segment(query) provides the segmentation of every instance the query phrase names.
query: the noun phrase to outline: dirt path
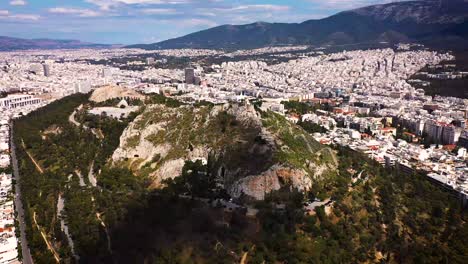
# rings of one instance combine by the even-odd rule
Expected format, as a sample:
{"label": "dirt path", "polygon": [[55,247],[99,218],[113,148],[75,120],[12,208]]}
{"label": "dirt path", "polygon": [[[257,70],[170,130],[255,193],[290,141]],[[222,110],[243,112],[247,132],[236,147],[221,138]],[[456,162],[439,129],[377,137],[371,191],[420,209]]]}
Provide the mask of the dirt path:
{"label": "dirt path", "polygon": [[75,119],[75,117],[76,111],[74,111],[69,117],[69,122],[70,122],[76,126],[80,127],[78,126],[80,126],[80,122],[79,124]]}
{"label": "dirt path", "polygon": [[75,117],[77,110],[81,110],[83,107],[83,105],[80,105],[69,117],[68,121],[78,127],[82,126],[85,130],[90,130],[94,136],[95,135],[98,138],[103,139],[104,137],[104,136],[100,130],[92,129],[91,129],[87,126],[76,121]]}
{"label": "dirt path", "polygon": [[313,149],[312,148],[307,140],[306,136],[303,134],[301,134],[301,136],[306,144],[307,147],[310,153],[314,153]]}
{"label": "dirt path", "polygon": [[22,146],[26,153],[29,157],[39,172],[42,174],[44,173],[44,171],[38,163],[34,158],[29,152],[30,151],[27,151],[24,141],[22,139]]}
{"label": "dirt path", "polygon": [[38,224],[36,218],[36,212],[33,212],[33,219],[34,223],[39,231],[40,231],[42,237],[47,246],[48,249],[50,250],[54,257],[57,263],[60,263],[60,259],[59,255],[53,247],[51,243],[48,241],[47,236],[43,230]]}
{"label": "dirt path", "polygon": [[90,183],[93,187],[97,187],[97,182],[96,178],[94,174],[94,160],[93,160],[90,166],[90,169],[88,173],[88,179]]}
{"label": "dirt path", "polygon": [[245,252],[242,257],[241,262],[240,260],[240,264],[247,264],[247,260],[248,252]]}
{"label": "dirt path", "polygon": [[97,218],[100,222],[102,227],[104,228],[106,235],[108,243],[107,244],[108,250],[111,254],[111,255],[113,254],[111,246],[111,242],[110,235],[109,235],[107,227],[103,221],[99,212],[96,212],[96,216]]}
{"label": "dirt path", "polygon": [[75,174],[79,177],[79,183],[80,187],[84,187],[86,186],[86,182],[85,184],[84,179],[80,171],[79,170],[75,170]]}

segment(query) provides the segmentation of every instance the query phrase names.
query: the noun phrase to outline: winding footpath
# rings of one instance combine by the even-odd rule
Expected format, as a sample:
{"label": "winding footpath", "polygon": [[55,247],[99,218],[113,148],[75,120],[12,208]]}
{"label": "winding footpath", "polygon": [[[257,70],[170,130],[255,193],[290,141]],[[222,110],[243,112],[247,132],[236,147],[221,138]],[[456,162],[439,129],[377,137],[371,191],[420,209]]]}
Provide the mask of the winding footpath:
{"label": "winding footpath", "polygon": [[62,214],[64,209],[65,199],[62,195],[63,194],[59,194],[59,196],[57,204],[57,215],[60,220],[60,225],[61,229],[65,234],[67,238],[72,254],[78,263],[80,258],[78,254],[77,254],[75,250],[75,246],[73,240],[69,231],[69,228]]}
{"label": "winding footpath", "polygon": [[102,139],[105,137],[101,134],[103,133],[98,129],[97,130],[93,128],[90,129],[89,127],[84,124],[79,123],[75,118],[76,113],[83,108],[83,105],[81,105],[76,109],[74,110],[72,114],[68,117],[69,122],[78,127],[82,126],[83,128],[83,129],[91,131],[91,133],[97,137],[98,138]]}
{"label": "winding footpath", "polygon": [[[69,122],[70,122],[76,126],[79,127],[81,124],[80,123],[76,121],[75,117],[76,111],[79,110],[83,109],[82,108],[82,105],[80,105],[77,109],[77,110],[74,110],[72,114],[69,117]],[[88,127],[84,126],[85,129],[88,129],[86,128]]]}
{"label": "winding footpath", "polygon": [[21,190],[19,184],[20,180],[20,176],[18,167],[18,163],[16,155],[16,148],[13,139],[13,125],[10,121],[10,126],[11,130],[10,133],[11,155],[12,162],[13,168],[13,173],[15,181],[15,197],[14,202],[20,229],[20,241],[22,252],[22,263],[27,264],[34,264],[30,251],[26,235],[26,227],[24,217],[24,210],[21,198]]}

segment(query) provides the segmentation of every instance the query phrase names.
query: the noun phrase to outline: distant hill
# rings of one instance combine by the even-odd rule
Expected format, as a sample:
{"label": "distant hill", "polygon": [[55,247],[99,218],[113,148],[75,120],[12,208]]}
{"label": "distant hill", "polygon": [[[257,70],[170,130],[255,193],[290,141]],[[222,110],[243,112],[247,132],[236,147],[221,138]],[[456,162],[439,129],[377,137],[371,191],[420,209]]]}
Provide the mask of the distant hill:
{"label": "distant hill", "polygon": [[[306,21],[302,23],[270,23],[260,22],[243,25],[224,25],[194,33],[182,37],[151,44],[131,45],[130,48],[156,49],[181,48],[230,48],[234,49],[253,48],[274,45],[290,45],[305,44],[320,45],[329,44],[333,45],[378,42],[389,42],[416,41],[431,44],[438,44],[459,46],[467,43],[468,37],[466,26],[468,14],[468,0],[427,0],[423,1],[398,2],[387,4],[370,6],[340,13],[323,19]],[[450,39],[450,43],[445,42]]]}
{"label": "distant hill", "polygon": [[8,37],[4,36],[0,36],[0,51],[24,50],[37,49],[68,49],[91,48],[106,48],[113,47],[113,45],[100,44],[96,44],[92,43],[82,42],[78,40],[64,40],[42,39],[25,39]]}

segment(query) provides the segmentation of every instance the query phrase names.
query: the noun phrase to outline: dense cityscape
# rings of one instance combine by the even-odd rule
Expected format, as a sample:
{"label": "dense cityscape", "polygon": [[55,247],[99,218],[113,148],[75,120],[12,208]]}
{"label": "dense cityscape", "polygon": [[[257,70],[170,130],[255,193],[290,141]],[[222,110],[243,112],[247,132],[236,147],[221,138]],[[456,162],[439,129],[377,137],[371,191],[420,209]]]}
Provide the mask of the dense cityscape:
{"label": "dense cityscape", "polygon": [[[261,109],[285,115],[288,120],[294,123],[312,122],[324,130],[314,131],[313,137],[322,144],[347,146],[379,162],[382,166],[398,168],[402,172],[410,174],[416,170],[425,172],[429,178],[458,193],[465,203],[468,196],[468,168],[465,161],[468,147],[468,131],[466,127],[468,101],[464,99],[439,96],[426,96],[424,90],[413,87],[409,78],[427,66],[436,67],[455,58],[450,54],[427,50],[419,46],[399,45],[392,49],[362,50],[327,54],[312,52],[295,56],[291,51],[304,50],[309,47],[289,47],[239,51],[223,55],[230,56],[247,56],[266,54],[279,54],[292,57],[289,61],[270,65],[268,59],[230,62],[202,67],[197,63],[199,57],[219,56],[222,52],[207,50],[168,50],[153,52],[138,50],[69,50],[5,52],[1,54],[0,92],[5,95],[0,100],[0,141],[1,195],[2,204],[1,217],[1,249],[0,260],[13,260],[18,256],[14,222],[12,177],[10,153],[10,120],[23,116],[36,109],[59,99],[75,93],[87,93],[96,89],[106,88],[106,94],[119,89],[133,91],[144,94],[162,94],[190,103],[205,101],[217,104],[247,101],[261,101]],[[90,64],[85,59],[90,57],[103,61],[145,55],[139,63],[134,60],[125,63],[145,65],[142,71],[122,70],[116,67]],[[176,69],[155,68],[155,60],[152,56],[184,57],[191,61],[190,66]],[[304,104],[315,110],[302,112],[288,111],[286,102],[295,102]],[[100,109],[91,109],[90,113],[100,115],[105,110],[112,116],[112,108]],[[462,72],[455,76],[435,75],[431,78],[456,78],[467,73]],[[115,119],[124,113],[117,110]],[[137,109],[123,111],[127,114]]]}
{"label": "dense cityscape", "polygon": [[74,0],[66,1],[7,0],[0,3],[0,214],[0,264],[147,263],[176,264],[235,263],[246,264],[327,263],[468,263],[468,30],[468,0],[430,0],[396,1],[372,0],[329,1],[237,0]]}

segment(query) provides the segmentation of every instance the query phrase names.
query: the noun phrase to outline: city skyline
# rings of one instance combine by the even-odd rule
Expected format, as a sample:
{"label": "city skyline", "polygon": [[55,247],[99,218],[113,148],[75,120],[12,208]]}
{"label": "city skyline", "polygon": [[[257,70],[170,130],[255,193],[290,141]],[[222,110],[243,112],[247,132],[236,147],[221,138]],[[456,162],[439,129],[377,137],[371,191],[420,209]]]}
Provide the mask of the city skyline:
{"label": "city skyline", "polygon": [[28,38],[75,39],[88,42],[107,44],[120,44],[151,43],[177,37],[197,31],[225,24],[245,24],[258,21],[295,23],[311,19],[320,19],[334,14],[338,12],[373,4],[381,4],[396,1],[382,0],[328,0],[324,1],[310,0],[303,0],[291,2],[280,0],[241,0],[235,1],[213,0],[72,0],[65,1],[47,0],[42,1],[30,0],[10,0],[0,3],[0,20],[4,25],[0,31],[0,35],[13,37]]}

